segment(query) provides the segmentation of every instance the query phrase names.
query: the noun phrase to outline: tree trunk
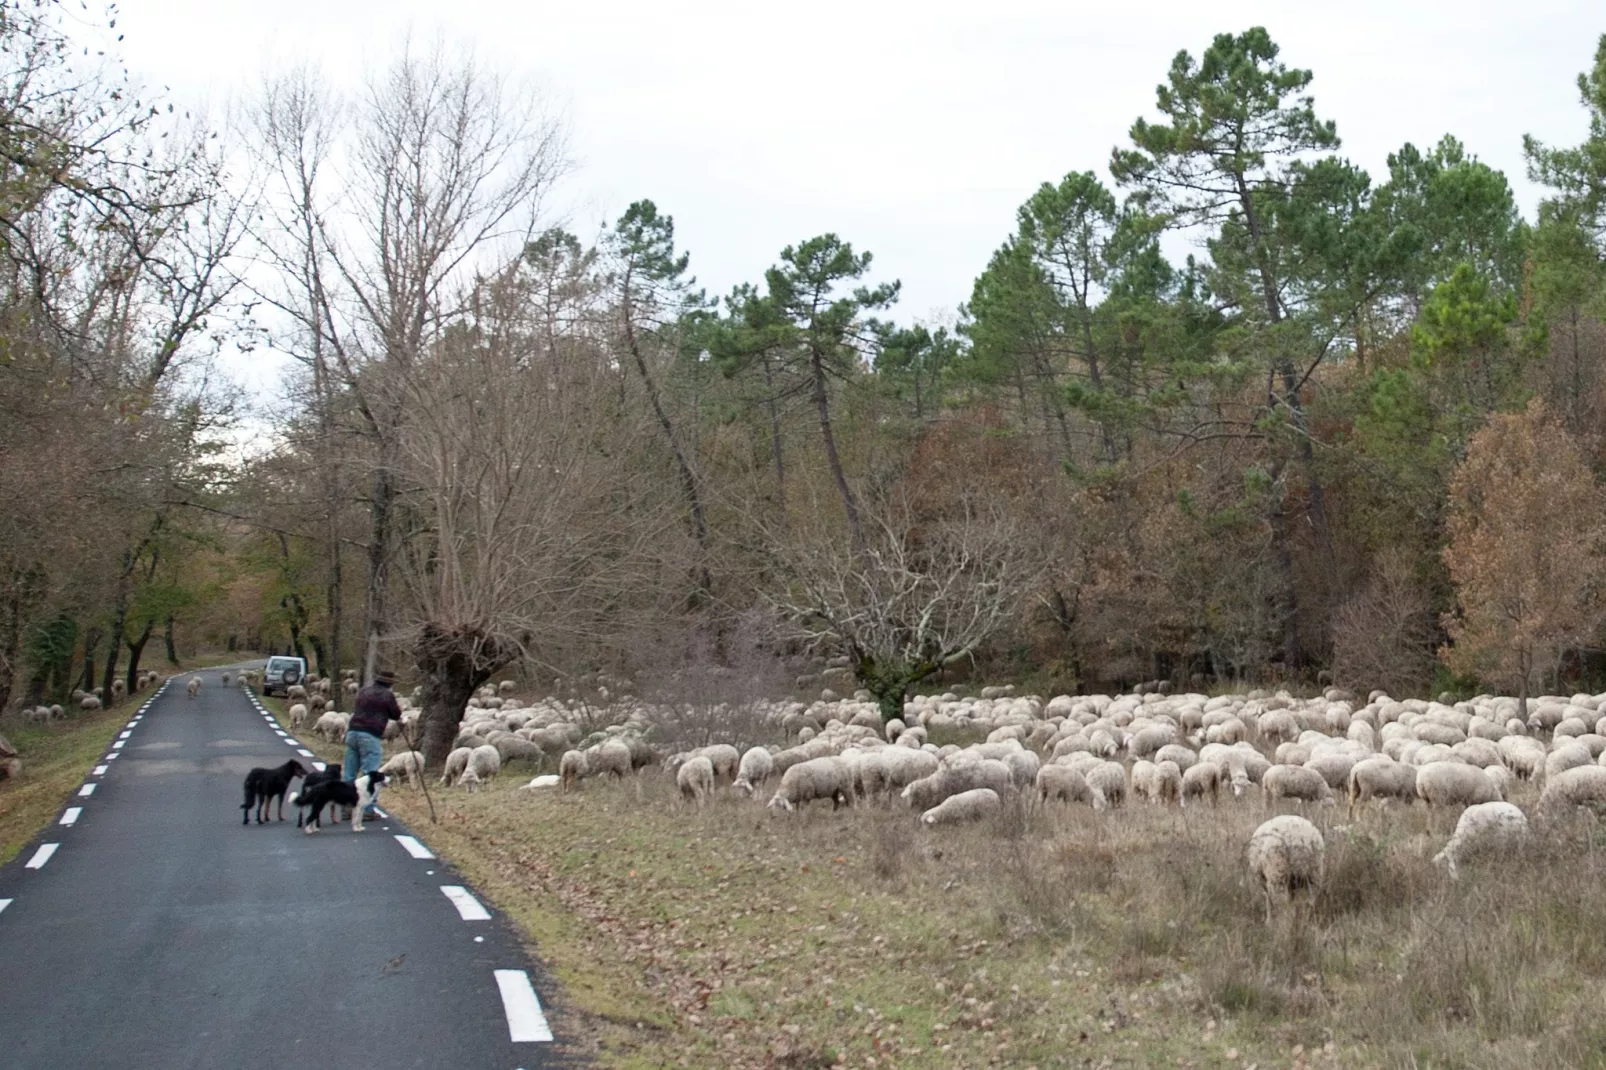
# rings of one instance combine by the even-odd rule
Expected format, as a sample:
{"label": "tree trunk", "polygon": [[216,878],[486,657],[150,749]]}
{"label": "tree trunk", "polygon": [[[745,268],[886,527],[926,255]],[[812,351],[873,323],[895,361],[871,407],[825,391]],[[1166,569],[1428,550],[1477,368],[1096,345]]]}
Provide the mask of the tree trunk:
{"label": "tree trunk", "polygon": [[329,676],[325,645],[320,636],[309,633],[306,637],[306,643],[313,651],[316,673],[321,676]]}
{"label": "tree trunk", "polygon": [[1274,501],[1270,522],[1279,577],[1279,612],[1285,670],[1290,673],[1297,671],[1304,662],[1298,630],[1298,601],[1294,575],[1293,559],[1287,520],[1287,515],[1280,488],[1274,485],[1272,491]]}
{"label": "tree trunk", "polygon": [[380,645],[386,626],[389,557],[388,546],[396,493],[393,477],[382,459],[375,472],[371,511],[371,540],[368,550],[368,577],[365,595],[365,645],[362,679],[364,685],[371,683],[378,668]]}
{"label": "tree trunk", "polygon": [[125,632],[129,597],[128,579],[133,567],[129,557],[125,555],[125,571],[118,583],[112,625],[109,637],[106,663],[103,670],[102,699],[109,704],[112,693],[112,685],[120,658]]}
{"label": "tree trunk", "polygon": [[439,770],[450,752],[469,700],[477,688],[512,660],[474,631],[463,629],[444,629],[431,624],[425,626],[415,651],[416,664],[421,674],[421,739],[415,741],[423,751],[426,769]]}
{"label": "tree trunk", "polygon": [[175,643],[175,621],[173,616],[169,615],[165,621],[164,632],[165,657],[169,664],[176,667],[179,663]]}
{"label": "tree trunk", "polygon": [[842,468],[832,429],[823,356],[817,349],[811,352],[811,363],[813,383],[813,394],[830,470],[844,506],[855,549],[863,548],[864,539],[859,510]]}
{"label": "tree trunk", "polygon": [[767,352],[761,359],[765,378],[768,412],[770,423],[772,458],[776,476],[777,505],[779,513],[781,530],[786,530],[787,522],[785,471],[779,410],[779,402],[774,390],[773,371]]}
{"label": "tree trunk", "polygon": [[16,668],[21,651],[22,609],[21,597],[14,594],[6,599],[0,619],[0,711],[8,710],[15,681]]}
{"label": "tree trunk", "polygon": [[102,630],[97,627],[90,627],[85,631],[84,646],[84,668],[81,689],[86,692],[92,691],[95,686],[95,655],[103,636]]}
{"label": "tree trunk", "polygon": [[137,640],[133,639],[126,640],[130,655],[130,659],[126,670],[125,685],[127,689],[126,693],[131,696],[136,693],[136,682],[143,649],[154,632],[154,621],[148,621]]}

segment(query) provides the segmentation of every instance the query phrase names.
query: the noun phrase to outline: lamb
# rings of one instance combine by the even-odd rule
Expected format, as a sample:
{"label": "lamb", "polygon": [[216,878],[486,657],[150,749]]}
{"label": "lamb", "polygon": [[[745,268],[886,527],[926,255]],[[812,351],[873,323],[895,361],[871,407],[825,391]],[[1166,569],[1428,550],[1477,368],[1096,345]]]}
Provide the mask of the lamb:
{"label": "lamb", "polygon": [[495,746],[483,745],[473,749],[469,755],[466,768],[458,780],[458,786],[468,786],[472,789],[475,785],[493,779],[500,772],[501,764],[500,756]]}
{"label": "lamb", "polygon": [[288,715],[292,730],[301,728],[308,718],[308,709],[305,704],[297,703],[288,707]]}
{"label": "lamb", "polygon": [[1429,763],[1418,768],[1416,780],[1416,795],[1430,805],[1453,806],[1466,806],[1479,803],[1503,801],[1501,787],[1480,768],[1461,763],[1444,761]]}
{"label": "lamb", "polygon": [[1002,805],[998,793],[988,788],[978,788],[965,791],[951,796],[935,807],[924,811],[920,817],[921,824],[927,827],[973,821],[998,812]]}
{"label": "lamb", "polygon": [[1333,794],[1325,779],[1316,771],[1301,766],[1275,765],[1266,771],[1261,780],[1263,799],[1268,807],[1274,805],[1278,798],[1288,798],[1329,806],[1334,804]]}
{"label": "lamb", "polygon": [[1296,890],[1307,889],[1313,893],[1320,883],[1325,849],[1325,843],[1319,830],[1305,818],[1293,815],[1281,815],[1267,820],[1256,829],[1248,844],[1247,857],[1250,873],[1265,895],[1267,924],[1271,922],[1273,897],[1290,902]]}
{"label": "lamb", "polygon": [[202,678],[197,675],[190,678],[187,685],[188,698],[193,699],[197,697],[202,685]]}
{"label": "lamb", "polygon": [[1527,838],[1529,829],[1526,817],[1517,806],[1504,802],[1489,802],[1470,806],[1461,814],[1451,839],[1433,860],[1435,864],[1442,866],[1451,879],[1457,879],[1460,864],[1480,856],[1511,852],[1520,847]]}
{"label": "lamb", "polygon": [[1373,798],[1405,800],[1408,804],[1416,799],[1417,767],[1382,757],[1375,757],[1358,762],[1352,767],[1347,786],[1349,801],[1348,815],[1353,819],[1357,805]]}
{"label": "lamb", "polygon": [[1599,765],[1589,765],[1564,771],[1545,784],[1539,803],[1539,812],[1549,818],[1564,808],[1585,806],[1599,812],[1606,808],[1606,768]]}
{"label": "lamb", "polygon": [[752,747],[741,756],[737,776],[732,785],[734,791],[746,796],[752,796],[756,789],[775,775],[775,764],[770,752],[761,747]]}
{"label": "lamb", "polygon": [[782,777],[779,788],[768,804],[771,810],[789,812],[810,801],[829,798],[833,803],[833,810],[842,805],[851,805],[856,797],[852,768],[839,757],[829,756],[809,760],[788,768]]}
{"label": "lamb", "polygon": [[380,770],[393,780],[404,777],[409,786],[417,786],[421,782],[424,768],[423,754],[418,751],[405,751],[395,755],[381,766]]}
{"label": "lamb", "polygon": [[1220,766],[1213,762],[1201,761],[1189,766],[1182,773],[1179,801],[1179,806],[1185,805],[1189,798],[1208,798],[1212,807],[1217,806],[1221,787],[1226,781],[1226,775]]}
{"label": "lamb", "polygon": [[450,752],[444,764],[443,774],[439,781],[443,785],[449,784],[466,770],[473,748],[459,747]]}
{"label": "lamb", "polygon": [[1081,802],[1092,803],[1092,792],[1083,774],[1077,769],[1061,765],[1048,764],[1041,767],[1036,778],[1037,797],[1040,803],[1046,805],[1051,799],[1070,803]]}
{"label": "lamb", "polygon": [[676,781],[682,801],[689,801],[700,808],[712,797],[715,789],[715,776],[714,765],[708,757],[700,755],[690,759],[681,765],[676,773]]}

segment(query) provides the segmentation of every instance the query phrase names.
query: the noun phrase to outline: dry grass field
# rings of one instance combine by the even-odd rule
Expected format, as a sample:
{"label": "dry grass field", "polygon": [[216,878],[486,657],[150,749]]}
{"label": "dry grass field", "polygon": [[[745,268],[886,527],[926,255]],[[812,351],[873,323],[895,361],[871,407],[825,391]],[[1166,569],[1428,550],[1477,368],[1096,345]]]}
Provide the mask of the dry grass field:
{"label": "dry grass field", "polygon": [[108,750],[112,740],[145,695],[137,695],[112,708],[90,713],[74,712],[66,720],[47,725],[27,725],[13,718],[0,722],[0,731],[16,748],[24,764],[21,778],[0,781],[0,865],[13,858],[45,826],[58,815],[68,796],[82,784],[91,768]]}

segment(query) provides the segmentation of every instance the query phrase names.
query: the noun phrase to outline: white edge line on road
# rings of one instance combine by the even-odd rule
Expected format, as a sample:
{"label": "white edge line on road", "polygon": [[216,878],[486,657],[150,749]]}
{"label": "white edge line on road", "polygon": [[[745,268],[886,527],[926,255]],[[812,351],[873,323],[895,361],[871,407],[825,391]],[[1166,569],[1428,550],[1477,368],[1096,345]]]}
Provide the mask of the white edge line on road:
{"label": "white edge line on road", "polygon": [[0,912],[2,912],[15,900],[8,898],[4,899],[0,899]]}
{"label": "white edge line on road", "polygon": [[25,864],[25,868],[38,870],[42,868],[50,859],[59,847],[59,843],[45,843],[39,847],[32,858]]}
{"label": "white edge line on road", "polygon": [[59,822],[61,826],[73,826],[83,811],[83,807],[69,807],[64,812]]}
{"label": "white edge line on road", "polygon": [[112,745],[114,750],[119,750],[123,748],[125,741],[121,740],[117,740]]}
{"label": "white edge line on road", "polygon": [[374,811],[380,819],[389,819],[389,815],[379,807],[375,806]]}
{"label": "white edge line on road", "polygon": [[126,730],[119,735],[119,740],[124,740],[128,739],[131,735],[131,731],[126,731]]}
{"label": "white edge line on road", "polygon": [[93,794],[96,787],[96,783],[86,783],[79,790],[78,795],[82,797],[86,797]]}
{"label": "white edge line on road", "polygon": [[320,761],[316,761],[312,763],[316,771],[324,771],[327,767],[326,763]]}
{"label": "white edge line on road", "polygon": [[441,890],[452,903],[464,921],[483,921],[492,919],[489,912],[464,886],[441,886]]}
{"label": "white edge line on road", "polygon": [[523,970],[495,970],[494,975],[500,991],[512,1042],[551,1042],[553,1037],[527,973]]}
{"label": "white edge line on road", "polygon": [[299,748],[298,753],[306,757],[314,757],[313,752],[304,748]]}
{"label": "white edge line on road", "polygon": [[104,775],[108,770],[108,765],[102,764],[97,766],[92,770],[92,775],[99,776]]}
{"label": "white edge line on road", "polygon": [[432,852],[413,836],[397,834],[395,838],[414,859],[431,859],[435,857]]}

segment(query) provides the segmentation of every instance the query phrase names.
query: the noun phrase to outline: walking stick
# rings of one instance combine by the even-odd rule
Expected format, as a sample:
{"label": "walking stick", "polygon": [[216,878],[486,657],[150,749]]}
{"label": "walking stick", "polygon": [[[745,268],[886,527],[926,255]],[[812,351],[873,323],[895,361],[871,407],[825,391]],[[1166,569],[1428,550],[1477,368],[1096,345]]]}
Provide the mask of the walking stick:
{"label": "walking stick", "polygon": [[[421,759],[418,773],[421,786],[424,792],[432,824],[438,823],[438,821],[432,799],[428,787],[428,780]],[[398,724],[409,752],[417,752],[404,720],[399,720]],[[422,760],[422,752],[419,752]]]}

